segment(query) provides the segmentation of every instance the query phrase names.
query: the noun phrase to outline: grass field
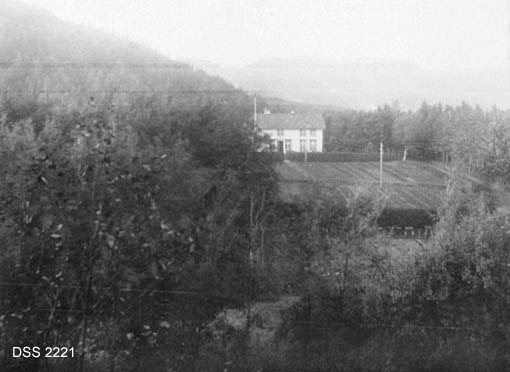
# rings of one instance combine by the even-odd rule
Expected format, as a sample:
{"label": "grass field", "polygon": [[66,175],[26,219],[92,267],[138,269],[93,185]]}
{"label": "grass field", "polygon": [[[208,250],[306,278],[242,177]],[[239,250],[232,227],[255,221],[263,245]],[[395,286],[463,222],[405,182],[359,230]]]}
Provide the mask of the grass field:
{"label": "grass field", "polygon": [[[277,171],[280,176],[281,195],[284,200],[290,202],[303,200],[311,196],[318,184],[326,189],[332,188],[344,197],[351,195],[355,189],[361,186],[365,186],[383,193],[387,196],[387,207],[398,209],[420,209],[435,210],[438,206],[452,172],[447,166],[441,163],[426,163],[411,161],[384,162],[383,171],[383,187],[379,190],[379,162],[342,162],[332,163],[318,162],[310,163],[296,162],[282,163],[277,166]],[[463,177],[477,183],[480,181],[463,174]]]}

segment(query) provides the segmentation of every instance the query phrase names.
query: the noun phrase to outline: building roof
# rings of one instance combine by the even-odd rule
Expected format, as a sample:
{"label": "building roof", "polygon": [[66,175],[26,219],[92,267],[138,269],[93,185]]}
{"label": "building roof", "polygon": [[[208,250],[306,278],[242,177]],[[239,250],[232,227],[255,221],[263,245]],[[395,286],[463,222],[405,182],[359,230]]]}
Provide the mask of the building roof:
{"label": "building roof", "polygon": [[265,130],[293,130],[308,129],[325,130],[325,124],[321,114],[319,113],[293,114],[286,114],[278,113],[276,114],[265,114],[257,115],[256,123],[258,128]]}

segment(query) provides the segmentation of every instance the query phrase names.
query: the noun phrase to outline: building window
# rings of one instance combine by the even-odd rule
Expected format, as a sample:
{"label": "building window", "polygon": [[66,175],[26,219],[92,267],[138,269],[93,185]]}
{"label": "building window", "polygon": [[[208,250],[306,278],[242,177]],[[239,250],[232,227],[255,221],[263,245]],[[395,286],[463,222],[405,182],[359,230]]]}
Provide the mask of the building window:
{"label": "building window", "polygon": [[310,151],[312,152],[316,152],[317,150],[317,141],[315,140],[310,140]]}
{"label": "building window", "polygon": [[306,140],[302,140],[304,139],[300,140],[300,152],[306,152]]}
{"label": "building window", "polygon": [[277,130],[277,136],[283,136],[284,133],[283,132],[285,131],[281,130]]}
{"label": "building window", "polygon": [[310,132],[310,137],[316,137],[316,131],[315,129],[311,129]]}
{"label": "building window", "polygon": [[305,129],[301,129],[300,132],[300,136],[302,137],[306,137],[306,131]]}
{"label": "building window", "polygon": [[270,143],[270,151],[276,151],[276,140],[272,139]]}
{"label": "building window", "polygon": [[292,143],[290,139],[286,139],[285,142],[285,151],[291,151],[291,143]]}

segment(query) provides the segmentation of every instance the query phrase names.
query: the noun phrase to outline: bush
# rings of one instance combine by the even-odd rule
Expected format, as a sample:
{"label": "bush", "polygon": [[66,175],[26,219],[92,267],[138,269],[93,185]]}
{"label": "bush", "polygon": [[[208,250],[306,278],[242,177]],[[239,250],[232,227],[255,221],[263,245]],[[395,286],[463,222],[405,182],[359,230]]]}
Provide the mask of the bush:
{"label": "bush", "polygon": [[[441,218],[434,238],[424,245],[423,250],[409,254],[409,260],[402,260],[402,251],[398,257],[386,256],[375,251],[357,249],[350,252],[349,261],[363,263],[352,273],[361,279],[350,282],[348,287],[340,286],[335,291],[335,278],[345,276],[335,267],[331,275],[321,275],[288,325],[291,345],[282,360],[291,361],[296,365],[279,370],[313,370],[326,371],[345,370],[368,371],[490,371],[508,370],[510,366],[510,332],[506,325],[510,320],[507,309],[510,304],[509,288],[510,278],[508,271],[510,256],[507,248],[510,243],[508,216],[494,214],[482,197],[459,187],[452,190],[446,202],[448,208],[439,211]],[[428,217],[419,213],[414,215],[418,220]],[[388,219],[391,215],[381,216]]]}
{"label": "bush", "polygon": [[[189,370],[196,353],[195,339],[200,340],[199,329],[209,322],[221,308],[246,302],[266,286],[266,276],[257,264],[261,261],[267,216],[270,212],[277,179],[272,166],[272,154],[253,152],[250,140],[241,131],[227,141],[222,138],[225,128],[212,134],[199,131],[185,141],[177,140],[173,143],[141,141],[132,126],[122,125],[107,111],[98,110],[93,112],[48,113],[51,119],[37,135],[28,120],[14,123],[0,122],[0,159],[4,165],[0,183],[9,186],[0,189],[0,241],[6,245],[0,256],[0,365],[11,364],[9,345],[40,345],[57,344],[75,347],[77,356],[70,364],[83,361],[83,369],[73,364],[67,370],[92,371],[95,356],[120,370],[154,370],[154,363],[165,369]],[[155,359],[160,352],[172,360],[172,365],[164,365]],[[213,119],[204,116],[203,125],[208,127]],[[38,364],[29,370],[41,370]],[[200,153],[201,144],[207,152]]]}

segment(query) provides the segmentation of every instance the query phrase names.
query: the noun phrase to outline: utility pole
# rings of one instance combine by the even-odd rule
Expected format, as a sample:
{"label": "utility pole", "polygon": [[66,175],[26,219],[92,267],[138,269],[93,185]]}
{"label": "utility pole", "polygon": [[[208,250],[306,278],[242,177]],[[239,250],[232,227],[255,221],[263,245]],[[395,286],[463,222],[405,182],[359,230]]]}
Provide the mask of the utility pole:
{"label": "utility pole", "polygon": [[257,122],[256,124],[257,116],[257,97],[255,92],[254,97],[254,104],[253,121],[254,119],[253,128],[253,132],[252,143],[255,143],[255,138],[257,134]]}
{"label": "utility pole", "polygon": [[45,76],[44,79],[44,90],[45,98],[45,102],[47,105],[49,100],[48,89],[48,76]]}
{"label": "utility pole", "polygon": [[257,97],[255,92],[254,99],[254,130],[256,133],[257,125],[256,127],[257,113]]}
{"label": "utility pole", "polygon": [[382,184],[383,170],[383,144],[381,141],[380,146],[380,165],[379,180],[379,184],[380,188],[382,188]]}

